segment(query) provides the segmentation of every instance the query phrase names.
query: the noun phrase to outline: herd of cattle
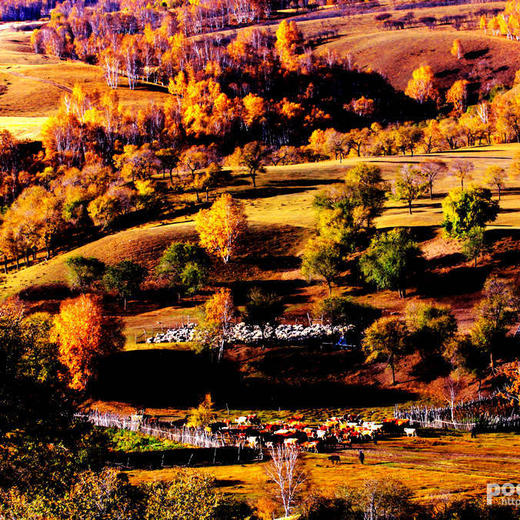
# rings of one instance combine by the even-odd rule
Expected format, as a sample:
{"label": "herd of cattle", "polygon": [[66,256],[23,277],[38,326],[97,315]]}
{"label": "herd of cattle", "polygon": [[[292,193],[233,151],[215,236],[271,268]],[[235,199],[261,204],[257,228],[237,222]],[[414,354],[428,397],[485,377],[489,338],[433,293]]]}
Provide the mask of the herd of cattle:
{"label": "herd of cattle", "polygon": [[316,453],[333,449],[352,447],[353,443],[375,442],[386,434],[416,436],[416,428],[410,428],[408,419],[387,419],[382,422],[366,421],[358,417],[348,416],[330,418],[321,424],[312,426],[302,420],[302,416],[294,416],[285,422],[278,421],[262,424],[256,415],[236,417],[233,421],[214,423],[207,427],[212,433],[220,435],[234,443],[238,440],[244,446],[256,449],[273,447],[277,445],[296,447],[303,450]]}

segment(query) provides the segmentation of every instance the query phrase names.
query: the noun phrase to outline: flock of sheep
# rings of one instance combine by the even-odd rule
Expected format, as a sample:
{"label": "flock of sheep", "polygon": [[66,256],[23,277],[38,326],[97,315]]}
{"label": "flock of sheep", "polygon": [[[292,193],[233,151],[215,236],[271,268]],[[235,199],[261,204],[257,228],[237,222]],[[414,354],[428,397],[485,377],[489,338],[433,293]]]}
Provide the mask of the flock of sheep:
{"label": "flock of sheep", "polygon": [[[268,325],[262,328],[257,325],[248,325],[242,321],[227,328],[225,334],[226,343],[252,345],[257,344],[267,339],[274,340],[283,343],[303,343],[311,341],[317,341],[340,337],[347,333],[352,327],[348,326],[335,326],[317,323],[308,325],[296,324],[279,324],[275,326]],[[187,324],[158,333],[154,336],[147,339],[147,343],[180,343],[193,341],[195,336],[196,324],[192,323]]]}

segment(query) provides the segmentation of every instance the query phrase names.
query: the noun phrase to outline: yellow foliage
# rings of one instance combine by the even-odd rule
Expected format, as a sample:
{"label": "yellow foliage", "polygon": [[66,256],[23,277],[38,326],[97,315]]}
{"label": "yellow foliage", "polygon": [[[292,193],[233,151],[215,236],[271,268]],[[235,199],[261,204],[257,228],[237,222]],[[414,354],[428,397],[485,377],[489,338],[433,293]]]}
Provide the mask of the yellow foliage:
{"label": "yellow foliage", "polygon": [[438,101],[439,95],[438,91],[434,86],[434,75],[431,67],[427,65],[423,65],[413,71],[412,79],[409,81],[405,91],[405,94],[421,103],[423,103],[429,100],[434,101]]}
{"label": "yellow foliage", "polygon": [[240,240],[247,228],[247,220],[242,203],[233,199],[230,194],[224,194],[215,201],[210,209],[200,211],[195,218],[195,223],[201,245],[211,253],[221,258],[224,263],[228,262],[231,256],[236,250]]}
{"label": "yellow foliage", "polygon": [[458,59],[462,59],[461,58],[463,54],[463,51],[461,43],[459,39],[454,39],[452,47],[450,51],[451,54]]}

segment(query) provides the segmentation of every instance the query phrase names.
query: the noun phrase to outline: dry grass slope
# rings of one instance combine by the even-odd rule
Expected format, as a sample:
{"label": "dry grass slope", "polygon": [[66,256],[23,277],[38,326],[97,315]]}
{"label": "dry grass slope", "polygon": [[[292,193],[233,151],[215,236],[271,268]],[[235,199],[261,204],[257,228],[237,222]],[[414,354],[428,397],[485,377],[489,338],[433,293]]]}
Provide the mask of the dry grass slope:
{"label": "dry grass slope", "polygon": [[[30,44],[30,32],[8,29],[0,31],[0,128],[7,128],[19,137],[33,139],[39,138],[41,127],[46,118],[56,113],[61,97],[77,83],[81,84],[89,90],[105,90],[107,87],[103,77],[103,71],[98,67],[85,64],[80,62],[64,61],[54,57],[33,54]],[[162,102],[167,96],[167,92],[142,86],[131,92],[122,77],[122,85],[117,91],[123,106],[132,111],[151,102]]]}
{"label": "dry grass slope", "polygon": [[[469,434],[427,438],[386,440],[378,442],[378,446],[362,445],[366,455],[365,465],[359,465],[356,449],[341,453],[341,464],[332,466],[327,459],[328,455],[305,455],[305,464],[309,472],[311,484],[319,491],[331,494],[343,486],[360,486],[365,480],[375,478],[396,478],[406,483],[412,490],[417,500],[427,503],[471,496],[478,500],[484,500],[487,482],[514,482],[520,478],[520,473],[517,466],[520,461],[520,441],[515,434],[487,434],[475,439],[469,439]],[[267,483],[263,464],[249,465],[217,466],[202,469],[216,477],[219,489],[224,493],[237,494],[253,499],[260,497]],[[129,473],[130,479],[135,482],[168,479],[174,470],[165,469],[156,471],[133,471]]]}

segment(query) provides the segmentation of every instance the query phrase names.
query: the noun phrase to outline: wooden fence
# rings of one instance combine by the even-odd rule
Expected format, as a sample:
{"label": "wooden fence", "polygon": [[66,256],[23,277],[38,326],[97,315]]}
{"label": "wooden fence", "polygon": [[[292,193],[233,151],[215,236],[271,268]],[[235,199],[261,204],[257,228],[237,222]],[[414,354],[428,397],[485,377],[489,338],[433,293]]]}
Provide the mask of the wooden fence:
{"label": "wooden fence", "polygon": [[[408,419],[411,425],[423,428],[444,429],[450,429],[470,431],[474,429],[481,431],[520,431],[520,415],[516,409],[511,407],[504,407],[504,402],[500,396],[500,391],[492,395],[472,400],[456,403],[453,407],[449,406],[443,407],[414,406],[402,411],[396,404],[393,417],[401,419]],[[498,411],[502,406],[502,410]]]}
{"label": "wooden fence", "polygon": [[237,446],[241,444],[235,439],[218,434],[211,433],[202,428],[196,428],[180,427],[160,425],[148,420],[137,418],[137,416],[125,417],[121,417],[115,414],[94,412],[90,412],[85,414],[76,414],[76,419],[88,422],[99,427],[122,429],[142,433],[142,434],[173,441],[178,443],[201,448],[216,448],[228,446]]}

